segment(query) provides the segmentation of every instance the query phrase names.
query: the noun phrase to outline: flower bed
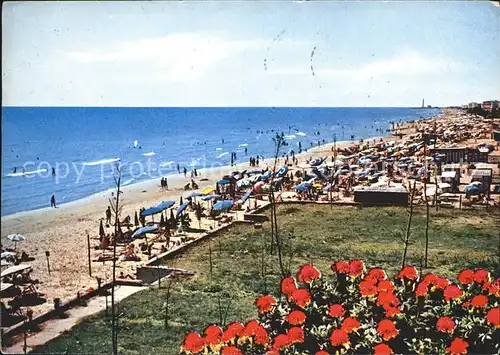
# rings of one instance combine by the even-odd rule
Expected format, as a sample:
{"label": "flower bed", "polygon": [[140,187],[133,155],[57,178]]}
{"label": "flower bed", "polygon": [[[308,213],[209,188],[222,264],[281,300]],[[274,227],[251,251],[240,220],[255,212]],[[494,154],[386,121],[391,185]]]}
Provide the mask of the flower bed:
{"label": "flower bed", "polygon": [[489,272],[485,270],[464,270],[458,273],[458,284],[430,273],[420,276],[413,266],[405,267],[391,279],[381,268],[374,268],[367,271],[363,262],[357,259],[349,262],[339,261],[332,265],[333,277],[322,277],[321,272],[312,265],[303,265],[295,277],[282,278],[280,296],[262,295],[255,302],[259,315],[257,320],[251,320],[245,324],[235,322],[228,325],[224,329],[216,325],[209,325],[201,335],[195,330],[186,336],[181,347],[181,354],[221,354],[225,355],[242,354],[311,354],[320,355],[354,353],[359,354],[396,354],[400,353],[437,354],[496,353],[500,352],[500,279],[492,280]]}

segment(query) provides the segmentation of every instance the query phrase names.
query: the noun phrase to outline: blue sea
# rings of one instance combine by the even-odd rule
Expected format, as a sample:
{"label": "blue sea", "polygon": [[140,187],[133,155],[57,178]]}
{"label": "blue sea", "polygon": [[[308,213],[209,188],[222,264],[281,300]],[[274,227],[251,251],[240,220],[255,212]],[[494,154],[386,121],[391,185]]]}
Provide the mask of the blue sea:
{"label": "blue sea", "polygon": [[[354,140],[385,135],[391,122],[401,122],[434,116],[439,113],[439,109],[389,108],[130,108],[2,107],[2,143],[1,216],[50,206],[50,196],[55,193],[58,204],[69,202],[112,188],[114,184],[112,173],[118,160],[123,166],[123,180],[126,185],[171,174],[177,174],[176,164],[189,170],[229,165],[232,151],[236,153],[236,162],[245,162],[252,156],[271,157],[273,149],[273,137],[276,132],[284,132],[288,145],[283,150],[283,154],[293,149],[297,153],[300,142],[303,150],[322,142],[343,141]],[[56,168],[56,176],[52,176],[52,167]]]}

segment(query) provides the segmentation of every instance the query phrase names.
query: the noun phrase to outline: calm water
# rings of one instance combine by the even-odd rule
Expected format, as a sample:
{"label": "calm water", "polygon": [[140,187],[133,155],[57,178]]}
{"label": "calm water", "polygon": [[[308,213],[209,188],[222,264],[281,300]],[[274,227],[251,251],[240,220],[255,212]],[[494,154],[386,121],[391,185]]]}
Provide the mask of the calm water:
{"label": "calm water", "polygon": [[[112,169],[117,158],[124,167],[123,180],[127,184],[176,173],[176,164],[189,169],[230,165],[230,152],[237,152],[237,162],[248,161],[248,157],[257,155],[270,157],[273,147],[272,138],[276,131],[283,131],[289,144],[282,152],[294,149],[297,153],[299,141],[304,149],[320,141],[332,142],[335,134],[338,141],[365,138],[384,135],[391,122],[407,121],[439,114],[438,109],[381,108],[50,108],[4,107],[2,113],[2,215],[50,206],[50,195],[55,194],[59,204],[79,199],[113,187]],[[24,167],[25,172],[40,171],[31,175],[21,175]],[[52,167],[57,167],[56,177],[52,177]]]}

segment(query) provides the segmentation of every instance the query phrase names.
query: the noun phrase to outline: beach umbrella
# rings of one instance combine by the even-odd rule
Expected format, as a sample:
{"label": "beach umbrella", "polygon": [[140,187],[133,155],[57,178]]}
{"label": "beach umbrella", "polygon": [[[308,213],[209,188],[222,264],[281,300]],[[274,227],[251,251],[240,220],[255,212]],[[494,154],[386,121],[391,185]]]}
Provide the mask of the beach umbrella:
{"label": "beach umbrella", "polygon": [[230,183],[230,181],[225,179],[221,179],[223,180],[220,180],[216,183],[220,185],[225,185],[229,183]]}
{"label": "beach umbrella", "polygon": [[162,211],[167,209],[171,207],[175,204],[175,201],[173,200],[167,200],[162,202],[156,206],[155,207],[162,210]]}
{"label": "beach umbrella", "polygon": [[262,174],[263,170],[262,172],[262,169],[251,169],[253,170],[249,170],[245,172],[249,175],[258,174]]}
{"label": "beach umbrella", "polygon": [[181,205],[177,210],[176,214],[176,218],[187,208],[190,203],[190,201],[187,201],[182,204]]}
{"label": "beach umbrella", "polygon": [[212,193],[216,190],[214,189],[216,188],[210,187],[207,188],[202,191],[203,196],[204,195],[207,195]]}
{"label": "beach umbrella", "polygon": [[134,224],[134,226],[138,227],[137,226],[139,225],[139,221],[137,211],[135,211]]}
{"label": "beach umbrella", "polygon": [[7,251],[0,253],[0,258],[3,259],[7,258],[11,256],[15,256],[16,254],[16,253],[8,251]]}
{"label": "beach umbrella", "polygon": [[288,172],[288,166],[283,166],[276,172],[275,176],[280,178],[285,176]]}
{"label": "beach umbrella", "polygon": [[252,192],[252,189],[251,189],[247,191],[242,198],[242,203],[243,205],[250,196]]}
{"label": "beach umbrella", "polygon": [[465,192],[469,195],[477,195],[481,193],[482,192],[482,188],[479,187],[481,186],[473,185],[472,184],[470,185],[465,186]]}
{"label": "beach umbrella", "polygon": [[189,199],[193,199],[191,198],[202,196],[202,193],[198,192],[194,192],[190,193],[187,197]]}
{"label": "beach umbrella", "polygon": [[309,164],[309,165],[314,166],[318,166],[322,164],[324,160],[324,158],[318,157],[320,158],[315,158],[310,161]]}
{"label": "beach umbrella", "polygon": [[132,234],[131,238],[136,238],[147,233],[151,233],[156,231],[159,228],[156,226],[146,226],[138,229]]}
{"label": "beach umbrella", "polygon": [[12,234],[7,237],[7,239],[15,243],[14,249],[16,249],[17,243],[25,240],[26,238],[23,236],[19,234]]}
{"label": "beach umbrella", "polygon": [[163,209],[156,206],[155,207],[147,208],[149,209],[144,209],[140,214],[140,216],[145,217],[151,215],[151,216],[155,214],[159,213],[163,211]]}
{"label": "beach umbrella", "polygon": [[105,235],[104,227],[103,225],[103,221],[101,218],[100,222],[99,231],[99,236],[101,236],[101,237]]}
{"label": "beach umbrella", "polygon": [[243,187],[247,187],[251,185],[252,183],[250,179],[246,178],[244,179],[242,179],[237,182],[237,186],[240,188]]}
{"label": "beach umbrella", "polygon": [[403,169],[408,167],[408,164],[402,163],[404,164],[398,164],[398,168],[403,168]]}
{"label": "beach umbrella", "polygon": [[213,211],[223,211],[231,209],[234,204],[234,201],[232,200],[224,200],[222,201],[218,201],[212,208]]}
{"label": "beach umbrella", "polygon": [[220,195],[216,194],[212,194],[202,197],[203,202],[204,201],[207,201],[215,199],[220,197]]}

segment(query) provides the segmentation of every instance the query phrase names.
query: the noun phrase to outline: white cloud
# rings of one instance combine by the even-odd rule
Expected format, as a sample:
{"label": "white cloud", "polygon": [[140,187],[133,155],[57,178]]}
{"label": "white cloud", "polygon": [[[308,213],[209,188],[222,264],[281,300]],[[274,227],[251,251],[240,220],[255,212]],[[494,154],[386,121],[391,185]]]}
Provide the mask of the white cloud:
{"label": "white cloud", "polygon": [[[318,68],[318,64],[314,69],[315,76],[320,77],[326,76],[332,79],[341,79],[354,82],[386,77],[400,77],[417,76],[461,70],[464,67],[459,63],[454,61],[427,57],[415,51],[406,51],[398,55],[387,59],[374,60],[363,65],[357,68]],[[309,63],[305,63],[301,66],[283,67],[271,70],[269,74],[280,75],[313,75]]]}
{"label": "white cloud", "polygon": [[70,59],[80,63],[97,65],[112,64],[120,64],[141,66],[147,72],[146,76],[153,81],[178,82],[191,81],[207,72],[222,60],[243,52],[266,47],[266,42],[253,40],[229,40],[218,36],[203,34],[181,33],[159,37],[123,42],[109,49],[91,50],[76,52],[63,52]]}

